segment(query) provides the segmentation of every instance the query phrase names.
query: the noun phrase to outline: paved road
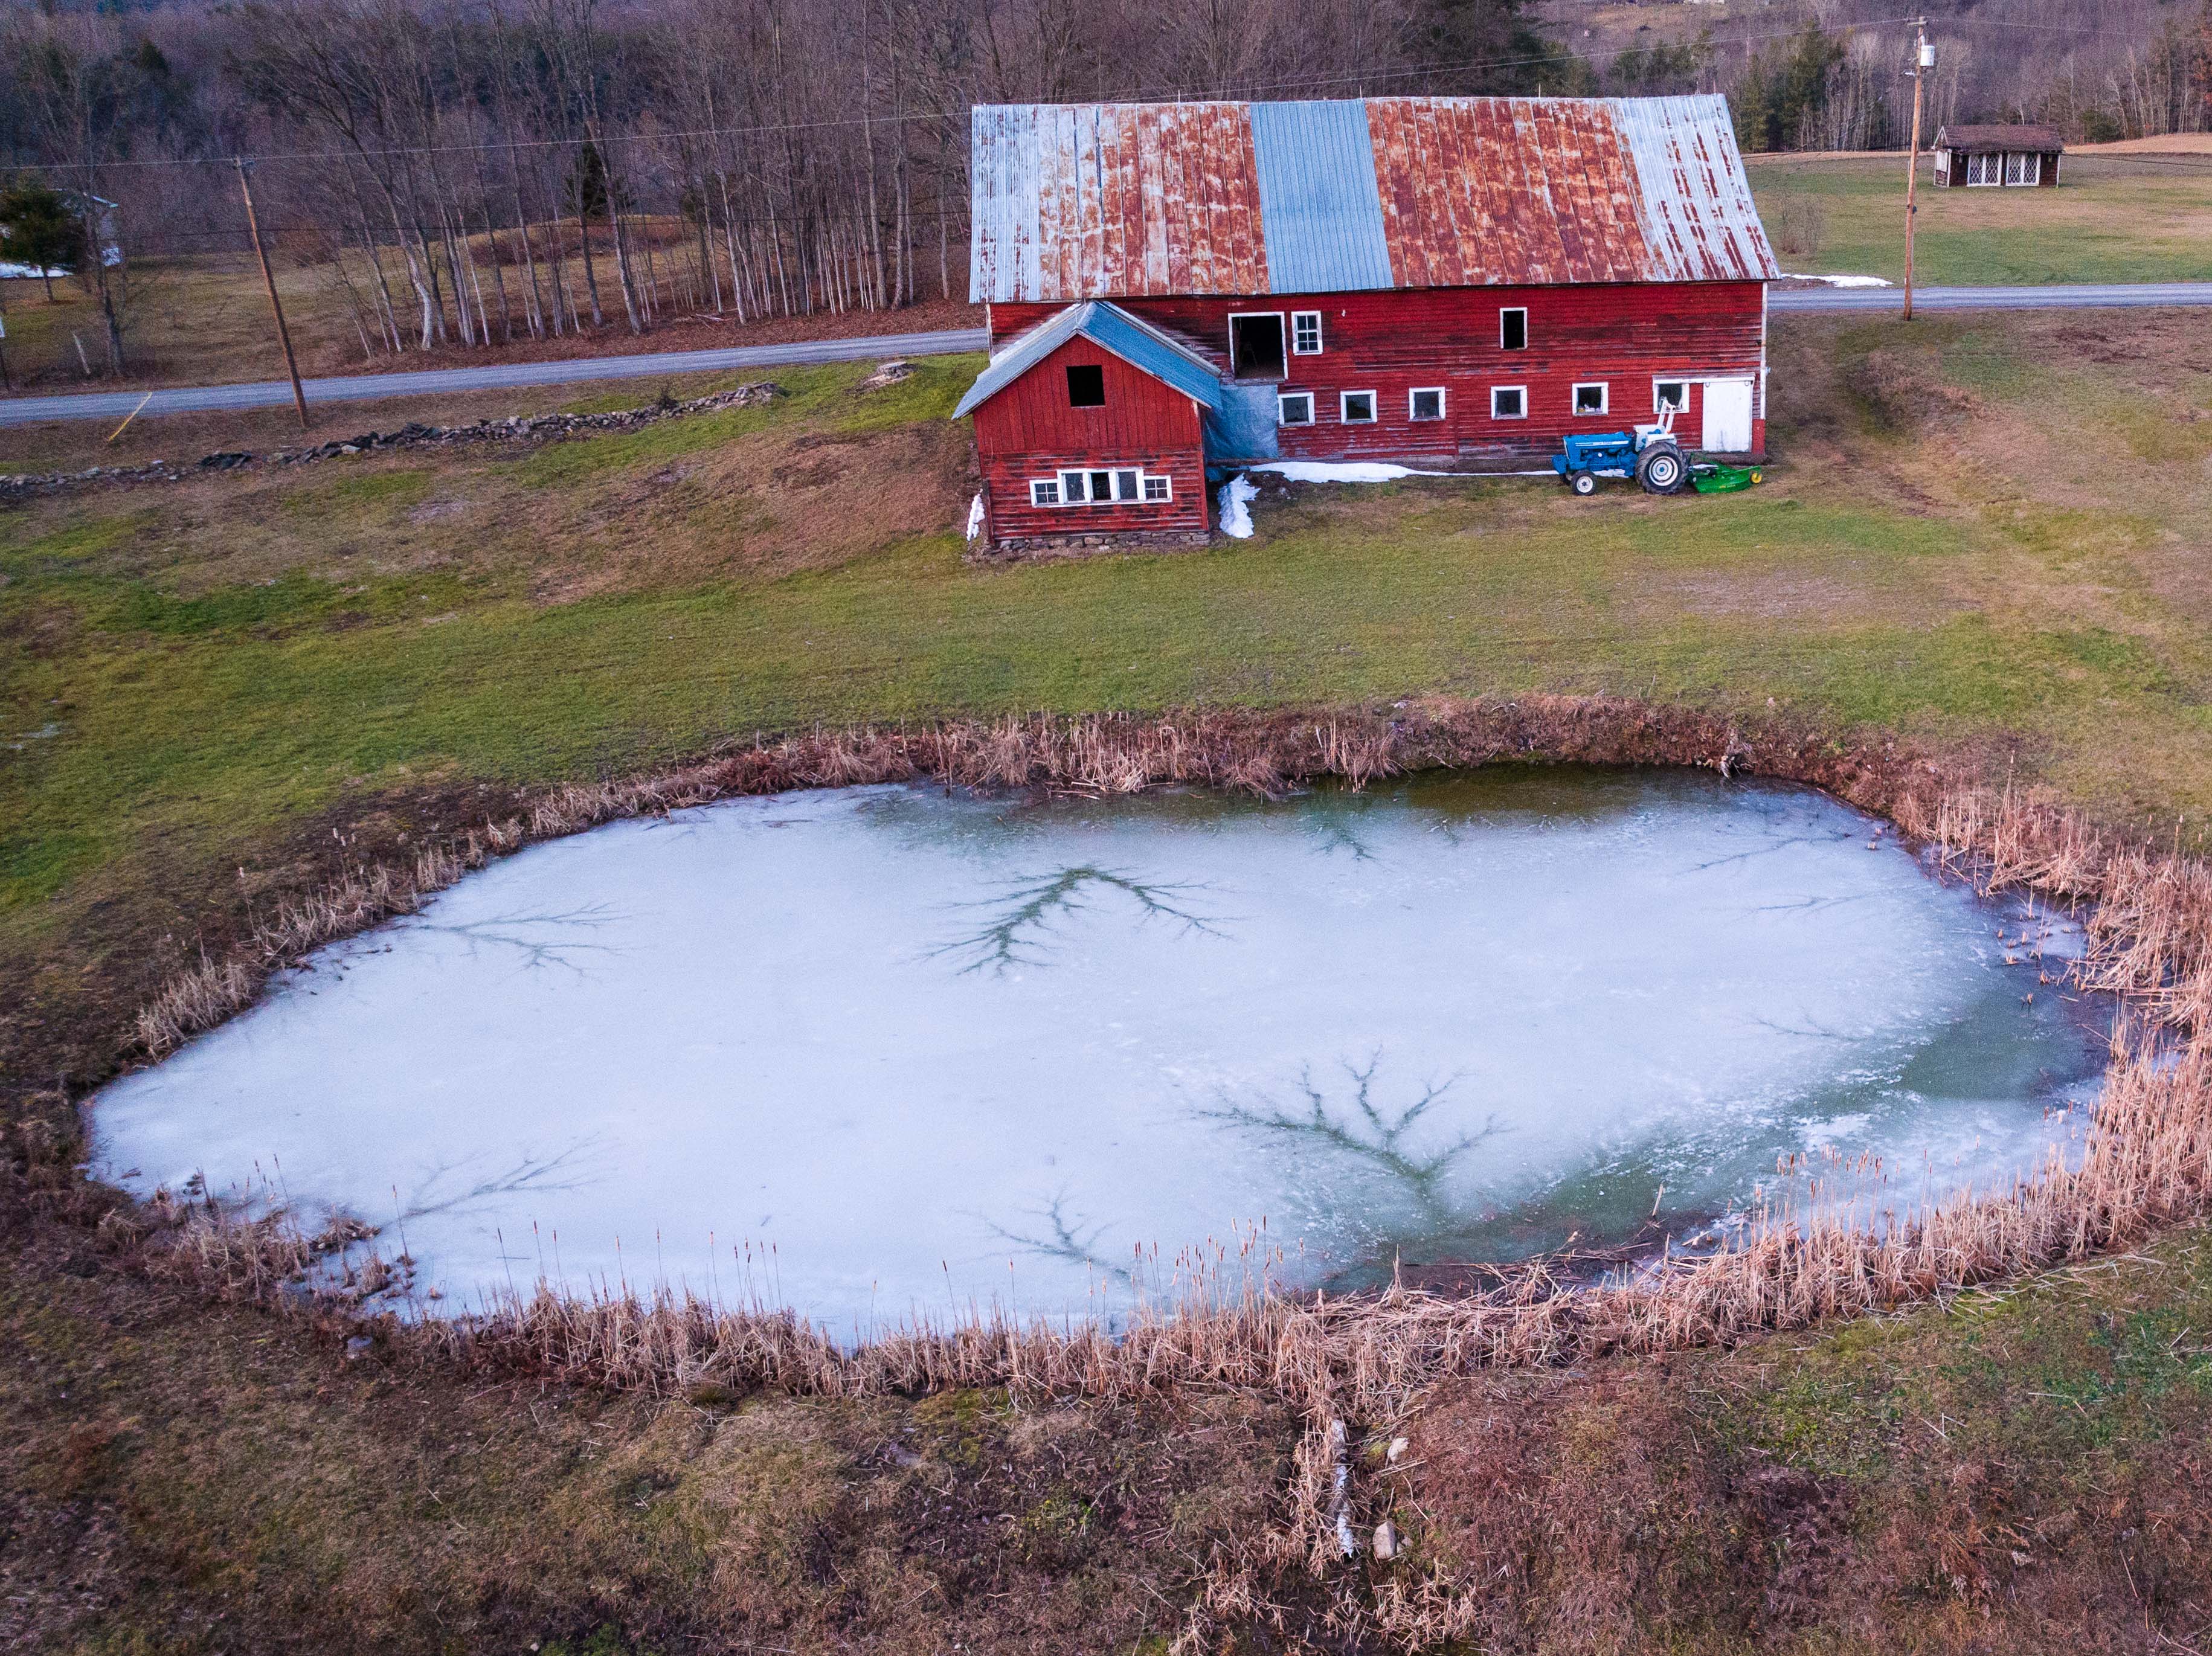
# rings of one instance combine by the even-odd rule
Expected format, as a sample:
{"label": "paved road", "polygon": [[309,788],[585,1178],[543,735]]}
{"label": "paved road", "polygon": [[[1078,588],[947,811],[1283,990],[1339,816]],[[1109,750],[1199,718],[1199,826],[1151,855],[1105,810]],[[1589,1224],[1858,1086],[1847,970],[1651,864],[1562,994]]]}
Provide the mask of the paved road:
{"label": "paved road", "polygon": [[[986,343],[981,330],[958,330],[716,349],[622,355],[311,379],[304,383],[310,404],[599,380],[650,378],[772,366],[975,351]],[[1923,288],[1916,294],[1916,307],[1925,311],[2212,306],[2212,282],[2026,287]],[[143,391],[0,398],[0,428],[58,420],[120,419],[137,405]],[[290,400],[286,381],[163,389],[146,405],[145,415],[281,406]],[[1777,313],[1881,312],[1899,306],[1898,289],[1773,289],[1770,306]]]}
{"label": "paved road", "polygon": [[[987,343],[982,330],[959,330],[725,349],[487,365],[479,367],[305,379],[303,385],[311,409],[331,403],[601,380],[654,378],[761,367],[977,351]],[[122,419],[146,394],[141,391],[0,398],[0,428],[56,420]],[[289,381],[272,381],[157,390],[142,416],[289,405],[291,396]]]}
{"label": "paved road", "polygon": [[[2212,282],[1999,287],[1923,287],[1915,291],[1915,311],[1993,309],[2106,308],[2158,306],[2212,307]],[[1820,288],[1770,290],[1770,308],[1775,312],[1858,312],[1893,310],[1901,306],[1901,290],[1895,288]]]}

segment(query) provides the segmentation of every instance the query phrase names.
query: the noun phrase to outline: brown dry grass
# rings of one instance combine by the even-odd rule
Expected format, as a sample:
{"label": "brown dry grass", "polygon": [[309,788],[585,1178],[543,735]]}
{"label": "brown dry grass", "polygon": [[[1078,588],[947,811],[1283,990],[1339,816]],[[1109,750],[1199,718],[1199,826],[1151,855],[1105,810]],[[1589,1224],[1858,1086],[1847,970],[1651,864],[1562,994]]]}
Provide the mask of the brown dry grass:
{"label": "brown dry grass", "polygon": [[[1891,746],[1865,749],[1624,701],[1546,697],[1510,703],[1434,701],[1376,714],[1041,720],[816,733],[636,782],[557,791],[517,815],[421,852],[411,869],[366,868],[313,901],[287,907],[242,950],[178,979],[140,1020],[141,1042],[155,1056],[246,1003],[275,966],[415,903],[492,855],[618,817],[782,789],[912,779],[1117,794],[1175,781],[1273,792],[1322,775],[1360,784],[1401,771],[1506,758],[1690,763],[1813,783],[1886,816],[1989,889],[2027,887],[2087,911],[2090,940],[2083,985],[2124,998],[2129,1028],[2077,1165],[2057,1161],[2004,1193],[1955,1198],[1876,1233],[1844,1219],[1777,1214],[1711,1253],[1581,1284],[1539,1261],[1475,1292],[1443,1295],[1406,1289],[1339,1301],[1279,1295],[1252,1259],[1223,1255],[1139,1309],[1122,1337],[988,1318],[915,1323],[849,1350],[777,1307],[714,1305],[686,1295],[562,1297],[542,1284],[474,1318],[410,1331],[420,1354],[488,1374],[532,1374],[666,1395],[715,1388],[855,1398],[993,1386],[1022,1395],[1127,1398],[1190,1386],[1258,1391],[1304,1410],[1310,1422],[1282,1526],[1212,1559],[1184,1641],[1194,1650],[1231,1624],[1280,1616],[1285,1583],[1325,1570],[1338,1546],[1324,1495],[1343,1419],[1389,1423],[1437,1383],[1498,1367],[1543,1367],[1729,1344],[1755,1333],[1898,1307],[2135,1241],[2212,1204],[2212,871],[2202,862],[2115,839],[2048,803],[1951,781],[1939,766]],[[149,1210],[152,1267],[232,1300],[301,1299],[318,1247],[276,1221],[246,1226],[204,1209]],[[1390,1580],[1381,1593],[1341,1595],[1328,1613],[1346,1638],[1372,1635],[1407,1647],[1476,1631],[1475,1604],[1446,1570]],[[384,1263],[374,1256],[344,1265],[341,1297],[370,1292]],[[1577,1625],[1604,1624],[1603,1606],[1583,1606]]]}
{"label": "brown dry grass", "polygon": [[[1965,783],[1938,758],[1890,743],[1844,743],[1618,700],[1416,702],[1382,712],[982,723],[806,734],[635,781],[559,790],[282,907],[245,946],[175,979],[138,1023],[149,1055],[244,1006],[275,966],[415,903],[493,855],[619,817],[781,789],[920,779],[1108,794],[1176,782],[1275,792],[1324,775],[1363,783],[1403,770],[1529,757],[1590,763],[1691,763],[1815,784],[1892,819],[1985,885],[2029,888],[2087,907],[2093,941],[2085,981],[2127,998],[2137,1040],[2116,1068],[2081,1161],[1994,1197],[1954,1201],[1881,1235],[1784,1215],[1716,1254],[1593,1285],[1528,1266],[1473,1295],[1396,1290],[1351,1301],[1270,1295],[1261,1266],[1224,1257],[1139,1314],[1122,1339],[993,1321],[915,1325],[851,1352],[772,1307],[716,1307],[680,1298],[567,1300],[540,1290],[463,1325],[380,1328],[380,1341],[425,1368],[501,1380],[556,1380],[673,1398],[778,1393],[864,1399],[994,1386],[1020,1398],[1091,1398],[1121,1406],[1225,1390],[1277,1399],[1308,1419],[1273,1523],[1205,1541],[1181,1647],[1208,1650],[1240,1627],[1413,1648],[1445,1638],[1521,1637],[1538,1602],[1577,1648],[1629,1647],[1626,1630],[1695,1549],[1656,1548],[1639,1527],[1676,1502],[1712,1515],[1711,1465],[1661,1429],[1674,1403],[1649,1370],[1632,1398],[1580,1394],[1574,1410],[1613,1420],[1610,1442],[1632,1441],[1643,1484],[1583,1509],[1548,1513],[1537,1573],[1502,1599],[1467,1575],[1490,1522],[1533,1544],[1528,1513],[1501,1508],[1399,1570],[1343,1571],[1328,1518],[1336,1421],[1379,1445],[1439,1385],[1631,1353],[1676,1352],[1934,1298],[2134,1240],[2212,1199],[2212,1052],[2199,1034],[2212,1010],[2212,875],[2201,863],[2102,834],[2047,803]],[[216,1299],[347,1314],[390,1266],[374,1251],[171,1203],[130,1210],[77,1184],[64,1136],[28,1120],[17,1132],[31,1184],[57,1203],[92,1202],[102,1244],[154,1275]],[[1784,1474],[1728,1496],[1815,1563],[1834,1538],[1822,1487]],[[1361,1540],[1402,1490],[1402,1479],[1357,1459],[1351,1486]],[[1525,1453],[1573,1461],[1573,1420],[1545,1416]],[[1790,1622],[1798,1586],[1745,1564],[1742,1579],[1765,1583],[1769,1621]],[[1493,1456],[1483,1465],[1504,1489],[1533,1483]],[[2173,1061],[2151,1061],[2149,1034],[2162,1033]]]}

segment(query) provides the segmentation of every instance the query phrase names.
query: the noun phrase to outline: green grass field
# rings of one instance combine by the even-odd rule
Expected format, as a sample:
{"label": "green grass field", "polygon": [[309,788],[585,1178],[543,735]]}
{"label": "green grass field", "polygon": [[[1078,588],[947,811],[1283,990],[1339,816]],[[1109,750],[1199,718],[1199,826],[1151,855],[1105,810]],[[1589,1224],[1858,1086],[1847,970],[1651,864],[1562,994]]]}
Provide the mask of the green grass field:
{"label": "green grass field", "polygon": [[[1916,280],[1933,286],[2212,280],[2212,154],[2169,158],[2087,155],[2064,159],[2061,185],[2051,190],[1934,188],[1931,162],[1922,162],[1915,246]],[[1892,158],[1797,161],[1784,157],[1750,157],[1750,176],[1759,211],[1784,270],[1808,274],[1864,274],[1900,282],[1904,260],[1904,159]]]}
{"label": "green grass field", "polygon": [[[2197,315],[2148,313],[1778,323],[1768,481],[1744,495],[1659,500],[1620,488],[1584,502],[1535,480],[1441,479],[1264,494],[1253,541],[1198,553],[993,569],[962,561],[966,438],[943,417],[975,363],[945,359],[888,391],[860,392],[866,365],[787,372],[779,403],[540,451],[375,457],[34,502],[0,519],[0,1101],[106,1072],[132,1010],[159,978],[338,863],[497,809],[520,788],[635,770],[780,728],[956,713],[1369,702],[1435,691],[1601,690],[1898,731],[1974,750],[2103,817],[2201,844],[2212,780],[2212,347]],[[591,1649],[1164,1650],[1213,1546],[1271,1520],[1298,1422],[1288,1410],[1225,1398],[1027,1411],[1006,1398],[629,1400],[343,1362],[327,1331],[195,1301],[116,1274],[82,1232],[13,1219],[0,1259],[0,1601],[74,1651]],[[1449,1387],[1415,1423],[1431,1555],[1490,1558],[1511,1583],[1485,1637],[1499,1647],[1721,1652],[2136,1648],[2145,1625],[2187,1633],[2212,1505],[2203,1330],[2212,1256],[2192,1232],[2140,1259],[1877,1324],[1715,1354]]]}

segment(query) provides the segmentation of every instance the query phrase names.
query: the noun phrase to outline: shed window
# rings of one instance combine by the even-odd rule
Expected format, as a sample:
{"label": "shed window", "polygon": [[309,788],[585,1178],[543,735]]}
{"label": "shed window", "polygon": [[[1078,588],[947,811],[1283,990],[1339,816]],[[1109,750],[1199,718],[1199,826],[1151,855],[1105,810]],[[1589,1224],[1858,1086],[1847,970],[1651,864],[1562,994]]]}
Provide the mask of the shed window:
{"label": "shed window", "polygon": [[1496,419],[1519,419],[1526,417],[1526,391],[1524,386],[1493,386],[1491,391],[1492,418]]}
{"label": "shed window", "polygon": [[1376,397],[1372,391],[1347,391],[1340,394],[1340,418],[1346,423],[1361,423],[1374,422],[1377,419]]}
{"label": "shed window", "polygon": [[1967,158],[1967,184],[1969,187],[2000,185],[2002,180],[2002,155],[1995,154],[1972,154]]}
{"label": "shed window", "polygon": [[2005,183],[2008,185],[2033,185],[2039,183],[2040,155],[2033,153],[2013,152],[2006,155]]}
{"label": "shed window", "polygon": [[1688,381],[1678,379],[1654,379],[1654,413],[1663,412],[1670,409],[1679,413],[1686,413],[1688,409]]}
{"label": "shed window", "polygon": [[1601,416],[1607,413],[1608,403],[1608,385],[1603,382],[1576,384],[1572,389],[1572,410],[1577,416]]}
{"label": "shed window", "polygon": [[1310,426],[1315,422],[1314,397],[1312,392],[1285,392],[1279,395],[1279,422],[1285,426]]}
{"label": "shed window", "polygon": [[1440,421],[1445,416],[1446,392],[1443,387],[1415,388],[1409,391],[1408,418],[1413,422]]}
{"label": "shed window", "polygon": [[1524,307],[1501,308],[1499,314],[1499,343],[1501,349],[1513,351],[1526,349],[1528,342],[1528,310]]}
{"label": "shed window", "polygon": [[1322,313],[1318,311],[1292,312],[1292,349],[1296,355],[1316,355],[1322,352]]}
{"label": "shed window", "polygon": [[1135,467],[1115,467],[1102,470],[1063,470],[1053,477],[1030,480],[1030,504],[1040,507],[1096,506],[1169,500],[1173,497],[1170,479],[1150,475]]}
{"label": "shed window", "polygon": [[1105,396],[1103,365],[1071,365],[1066,369],[1070,407],[1080,408],[1104,406]]}

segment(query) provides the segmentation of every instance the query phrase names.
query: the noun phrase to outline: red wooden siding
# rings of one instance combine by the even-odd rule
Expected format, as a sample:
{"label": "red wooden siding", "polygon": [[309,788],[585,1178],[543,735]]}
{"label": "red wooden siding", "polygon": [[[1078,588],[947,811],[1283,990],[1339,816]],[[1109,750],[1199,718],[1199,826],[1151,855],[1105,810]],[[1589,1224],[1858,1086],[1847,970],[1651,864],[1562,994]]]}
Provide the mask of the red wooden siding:
{"label": "red wooden siding", "polygon": [[[974,412],[990,538],[1189,530],[1203,531],[1207,525],[1200,410],[1190,398],[1083,337],[1072,340]],[[1170,501],[1040,507],[1030,505],[1029,480],[1052,476],[1061,467],[1135,467],[1173,480]],[[1098,366],[1103,373],[1105,399],[1103,407],[1070,407],[1066,370],[1070,366]]]}
{"label": "red wooden siding", "polygon": [[[1226,370],[1229,314],[1267,310],[1323,312],[1323,352],[1290,359],[1284,389],[1315,392],[1316,424],[1280,430],[1283,457],[1311,459],[1394,458],[1442,464],[1531,460],[1556,452],[1562,434],[1620,429],[1652,418],[1652,380],[1747,378],[1753,383],[1753,452],[1765,452],[1765,323],[1762,285],[1751,282],[1396,290],[1307,296],[1125,298],[1116,303],[1175,335]],[[1051,314],[1057,306],[999,303],[988,311],[994,348]],[[1447,416],[1439,422],[1413,422],[1407,414],[1409,391],[1433,385],[1447,390]],[[1338,417],[1340,392],[1374,391],[1380,416],[1375,424],[1346,425]],[[1526,385],[1528,417],[1507,422],[1490,419],[1492,386]],[[1528,312],[1528,348],[1508,353],[1498,347],[1498,312],[1508,307]],[[1610,386],[1607,415],[1573,416],[1572,385],[1595,380]],[[1686,447],[1702,444],[1702,389],[1692,383],[1691,408],[1678,422]],[[1065,403],[1064,376],[1053,374],[1053,391]]]}

